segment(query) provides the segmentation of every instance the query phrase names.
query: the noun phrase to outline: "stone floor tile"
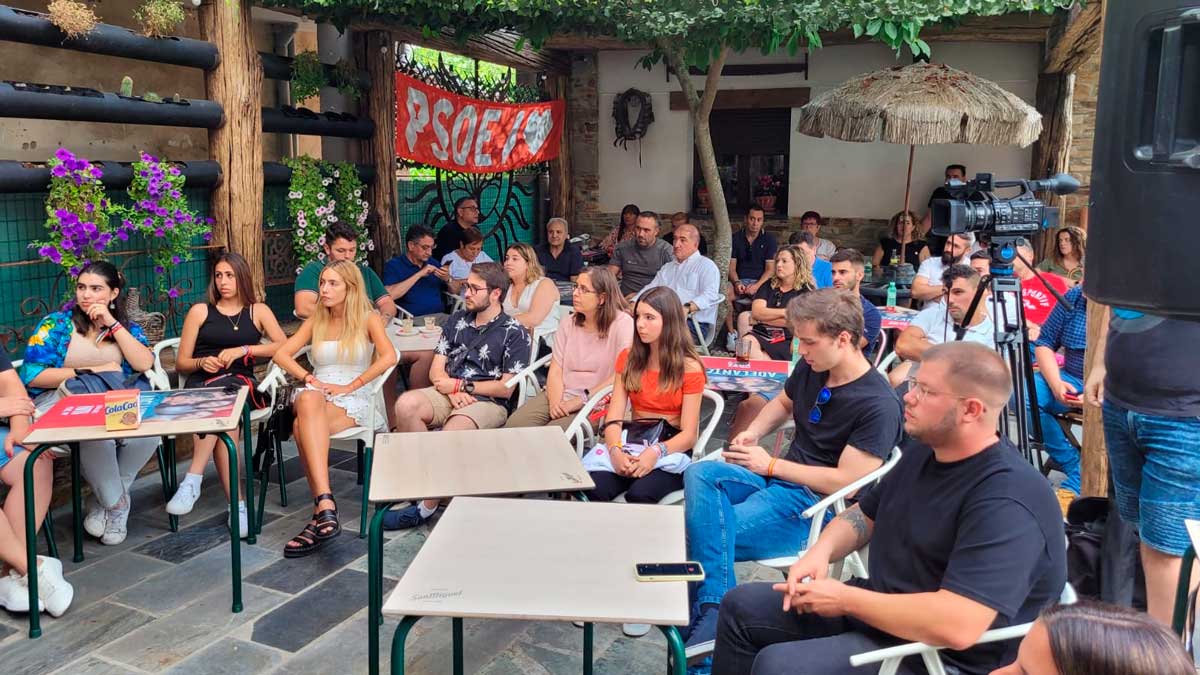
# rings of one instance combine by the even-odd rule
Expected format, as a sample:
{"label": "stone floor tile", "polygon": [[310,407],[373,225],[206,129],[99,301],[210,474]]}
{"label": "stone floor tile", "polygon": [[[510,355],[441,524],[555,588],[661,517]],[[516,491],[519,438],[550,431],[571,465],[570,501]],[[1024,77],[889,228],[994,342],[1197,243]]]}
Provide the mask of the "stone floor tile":
{"label": "stone floor tile", "polygon": [[70,611],[78,610],[142,582],[148,578],[172,568],[172,564],[130,551],[123,551],[83,568],[66,572],[66,578],[74,587],[75,594]]}
{"label": "stone floor tile", "polygon": [[10,640],[5,643],[0,663],[5,675],[41,675],[72,661],[85,657],[112,640],[113,636],[125,634],[153,620],[150,614],[109,602],[101,602],[76,612],[71,610],[57,620],[43,614],[42,625],[43,635],[35,640],[26,639]]}
{"label": "stone floor tile", "polygon": [[118,664],[110,662],[94,656],[89,656],[56,671],[53,675],[136,675],[140,672]]}
{"label": "stone floor tile", "polygon": [[[197,555],[215,548],[228,545],[229,537],[228,508],[198,521],[193,519],[188,523],[181,522],[181,530],[168,536],[160,537],[137,547],[136,552],[172,563],[180,563],[192,559]],[[264,525],[278,518],[278,514],[264,511],[263,518]],[[190,514],[184,518],[192,518]]]}
{"label": "stone floor tile", "polygon": [[285,595],[247,583],[243,588],[245,611],[235,614],[230,611],[229,591],[222,589],[216,590],[199,599],[120,638],[100,650],[99,654],[117,662],[148,671],[155,672],[168,668],[219,640],[238,626],[249,623],[288,599]]}
{"label": "stone floor tile", "polygon": [[367,553],[367,539],[358,539],[356,531],[349,531],[344,528],[342,534],[314,553],[302,558],[281,558],[247,577],[248,582],[290,594],[296,594],[338,571]]}
{"label": "stone floor tile", "polygon": [[225,639],[214,643],[200,652],[164,672],[170,675],[255,675],[269,672],[283,660],[283,654],[275,650],[252,643],[234,639]]}
{"label": "stone floor tile", "polygon": [[[344,570],[300,594],[256,621],[252,634],[254,642],[290,652],[296,652],[367,606],[367,574],[353,570]],[[395,583],[385,579],[385,595]]]}
{"label": "stone floor tile", "polygon": [[[385,578],[399,579],[425,542],[430,532],[425,526],[413,529],[388,533],[393,537],[384,543],[384,563],[383,570]],[[366,573],[369,564],[367,556],[365,555],[350,567]]]}
{"label": "stone floor tile", "polygon": [[[187,604],[216,589],[231,593],[231,575],[228,545],[222,545],[213,550],[195,557],[113,596],[119,602],[160,616],[172,612],[183,604]],[[242,544],[241,549],[243,592],[245,587],[245,577],[278,558],[280,554],[257,547]]]}

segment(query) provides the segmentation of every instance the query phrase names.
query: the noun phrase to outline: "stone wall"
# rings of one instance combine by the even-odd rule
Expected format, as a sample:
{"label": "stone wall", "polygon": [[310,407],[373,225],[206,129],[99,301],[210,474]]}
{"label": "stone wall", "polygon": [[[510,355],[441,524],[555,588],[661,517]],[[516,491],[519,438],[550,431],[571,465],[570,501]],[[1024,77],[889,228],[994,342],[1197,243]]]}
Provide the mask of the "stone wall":
{"label": "stone wall", "polygon": [[1063,218],[1063,223],[1079,225],[1082,209],[1086,208],[1090,197],[1090,184],[1096,113],[1097,96],[1099,91],[1099,82],[1101,50],[1097,49],[1093,56],[1077,70],[1073,95],[1072,126],[1072,145],[1069,157],[1069,172],[1081,182],[1080,191],[1066,197],[1067,208]]}
{"label": "stone wall", "polygon": [[596,52],[591,51],[572,53],[572,69],[567,100],[569,125],[567,141],[570,145],[573,201],[575,211],[570,218],[573,234],[586,232],[602,236],[616,219],[599,211],[599,166],[597,144],[599,125],[599,102],[597,80],[598,75]]}

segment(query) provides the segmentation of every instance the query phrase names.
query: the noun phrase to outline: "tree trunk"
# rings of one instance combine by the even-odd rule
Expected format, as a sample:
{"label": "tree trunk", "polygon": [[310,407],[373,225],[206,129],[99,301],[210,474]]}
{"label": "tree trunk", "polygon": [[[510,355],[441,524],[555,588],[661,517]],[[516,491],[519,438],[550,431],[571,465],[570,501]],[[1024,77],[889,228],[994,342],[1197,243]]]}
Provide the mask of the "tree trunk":
{"label": "tree trunk", "polygon": [[222,178],[211,195],[214,243],[241,254],[250,262],[256,295],[264,298],[265,284],[262,219],[263,209],[263,169],[261,95],[263,73],[252,32],[251,3],[211,0],[200,7],[199,14],[202,38],[216,45],[221,56],[219,66],[205,73],[205,97],[222,105],[224,112],[223,125],[209,132],[209,157],[219,164]]}
{"label": "tree trunk", "polygon": [[[569,142],[561,142],[558,158],[550,162],[549,170],[551,202],[551,216],[569,218],[573,212],[572,195],[572,161]],[[552,99],[567,100],[569,88],[570,75],[551,75],[548,80],[547,85]],[[566,105],[563,125],[564,129],[570,129],[570,106]]]}
{"label": "tree trunk", "polygon": [[[1033,149],[1031,172],[1032,178],[1039,179],[1069,170],[1069,158],[1072,141],[1073,95],[1075,75],[1071,73],[1044,73],[1039,75],[1036,92],[1036,108],[1043,118],[1043,130]],[[1056,233],[1039,232],[1034,243],[1040,260],[1052,255],[1055,244]],[[1061,216],[1065,217],[1066,198],[1052,193],[1039,193],[1039,197],[1049,205],[1059,207]]]}
{"label": "tree trunk", "polygon": [[[731,227],[726,199],[720,177],[711,136],[709,123],[711,110],[718,90],[720,74],[730,51],[729,47],[723,47],[719,55],[709,64],[703,94],[697,91],[690,75],[680,46],[661,38],[658,43],[675,75],[687,100],[702,177],[709,193],[715,232],[715,237],[709,249],[710,257],[718,266],[723,290],[726,284],[731,251]],[[718,324],[722,323],[726,310],[726,303],[720,303],[718,313]]]}
{"label": "tree trunk", "polygon": [[396,112],[395,89],[395,40],[390,32],[381,30],[358,34],[358,52],[369,78],[370,87],[360,105],[363,115],[375,123],[372,137],[361,142],[361,155],[363,162],[375,168],[375,180],[366,188],[372,239],[376,248],[368,258],[375,269],[382,269],[384,261],[401,253],[400,225],[396,211],[397,189],[395,154],[395,122]]}
{"label": "tree trunk", "polygon": [[[1081,495],[1086,496],[1107,496],[1108,488],[1108,467],[1101,409],[1091,405],[1084,405],[1083,440],[1081,458]],[[1085,358],[1085,383],[1090,374],[1094,356],[1093,345],[1097,345],[1102,332],[1107,329],[1102,320],[1106,307],[1097,302],[1089,301],[1087,305],[1087,350]]]}

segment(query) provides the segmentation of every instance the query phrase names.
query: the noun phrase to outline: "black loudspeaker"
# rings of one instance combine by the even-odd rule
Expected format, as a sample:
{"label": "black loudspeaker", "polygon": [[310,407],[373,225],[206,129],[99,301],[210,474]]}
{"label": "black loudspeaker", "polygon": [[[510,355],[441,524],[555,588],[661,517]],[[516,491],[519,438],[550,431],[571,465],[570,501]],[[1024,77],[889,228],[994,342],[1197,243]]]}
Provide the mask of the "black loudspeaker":
{"label": "black loudspeaker", "polygon": [[1200,0],[1110,0],[1106,5],[1091,184],[1088,243],[1084,286],[1087,296],[1106,304],[1183,317],[1200,318],[1200,144]]}

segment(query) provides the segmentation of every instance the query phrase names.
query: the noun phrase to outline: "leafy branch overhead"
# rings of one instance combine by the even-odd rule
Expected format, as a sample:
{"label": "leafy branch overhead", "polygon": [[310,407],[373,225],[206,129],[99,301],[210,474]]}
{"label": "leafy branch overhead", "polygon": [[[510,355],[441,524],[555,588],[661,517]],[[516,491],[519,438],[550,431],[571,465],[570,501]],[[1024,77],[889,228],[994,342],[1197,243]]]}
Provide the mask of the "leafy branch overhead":
{"label": "leafy branch overhead", "polygon": [[[929,45],[919,37],[925,26],[958,20],[968,15],[986,16],[1025,12],[1048,12],[1073,5],[1075,0],[829,0],[799,2],[795,0],[608,0],[600,4],[592,0],[267,0],[262,4],[298,8],[311,16],[346,27],[359,20],[390,21],[400,25],[418,27],[429,33],[449,30],[459,41],[497,30],[517,31],[536,48],[552,35],[566,33],[612,36],[634,44],[653,45],[664,38],[680,48],[685,61],[692,65],[707,65],[725,46],[735,52],[754,49],[770,53],[783,48],[793,52],[804,46],[820,47],[820,33],[848,29],[857,37],[882,41],[897,50],[907,47],[914,54],[929,54]],[[655,48],[649,62],[659,62],[665,55]]]}

